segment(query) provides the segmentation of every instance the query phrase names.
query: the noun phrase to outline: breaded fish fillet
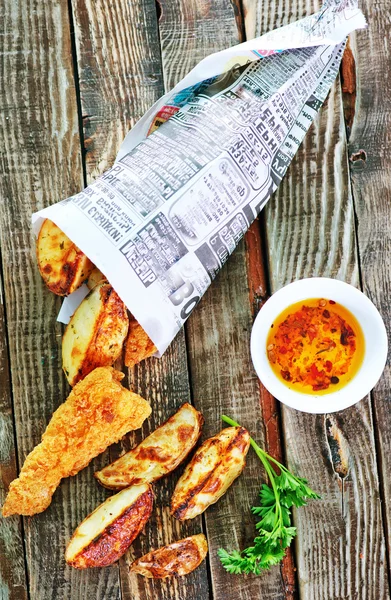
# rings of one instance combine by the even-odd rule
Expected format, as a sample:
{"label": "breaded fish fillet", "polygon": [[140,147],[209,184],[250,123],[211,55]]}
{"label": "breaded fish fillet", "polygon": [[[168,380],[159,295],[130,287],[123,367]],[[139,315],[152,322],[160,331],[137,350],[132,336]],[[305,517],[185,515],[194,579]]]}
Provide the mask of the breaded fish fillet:
{"label": "breaded fish fillet", "polygon": [[129,319],[129,325],[128,336],[125,345],[125,357],[124,362],[127,367],[132,367],[147,358],[151,356],[157,352],[157,348],[142,327],[134,317],[130,314]]}
{"label": "breaded fish fillet", "polygon": [[102,452],[110,445],[118,441],[128,431],[139,428],[151,412],[151,407],[144,399],[126,389],[119,383],[125,375],[111,367],[101,367],[95,369],[74,387],[66,401],[55,411],[39,445],[28,455],[18,478],[11,483],[3,508],[3,517],[14,514],[33,515],[43,511],[50,505],[52,497],[62,478],[74,475],[82,469],[96,456]]}

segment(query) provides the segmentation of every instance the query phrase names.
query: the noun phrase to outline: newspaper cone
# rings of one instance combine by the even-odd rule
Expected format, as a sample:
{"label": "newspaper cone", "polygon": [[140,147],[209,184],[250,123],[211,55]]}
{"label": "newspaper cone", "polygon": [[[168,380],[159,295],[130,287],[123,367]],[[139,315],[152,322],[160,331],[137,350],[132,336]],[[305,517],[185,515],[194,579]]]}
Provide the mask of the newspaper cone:
{"label": "newspaper cone", "polygon": [[347,35],[355,29],[365,27],[365,19],[353,0],[329,0],[319,13],[250,41],[210,56],[197,65],[173,90],[158,101],[125,138],[115,165],[82,192],[32,215],[36,233],[45,217],[54,221],[105,275],[162,354],[168,347],[220,269],[279,184],[338,73]]}

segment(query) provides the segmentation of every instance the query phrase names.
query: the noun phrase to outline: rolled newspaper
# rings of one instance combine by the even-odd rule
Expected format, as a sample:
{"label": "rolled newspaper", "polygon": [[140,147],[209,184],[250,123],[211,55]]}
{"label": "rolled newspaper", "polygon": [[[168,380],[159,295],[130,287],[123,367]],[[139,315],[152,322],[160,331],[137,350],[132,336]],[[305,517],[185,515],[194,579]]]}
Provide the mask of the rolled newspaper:
{"label": "rolled newspaper", "polygon": [[[164,96],[150,109],[125,138],[114,166],[80,193],[36,213],[32,217],[36,234],[45,218],[53,220],[103,273],[162,354],[178,332],[220,269],[279,184],[338,73],[347,35],[352,31],[366,26],[365,19],[354,0],[328,0],[318,13],[249,41],[209,56],[199,63],[174,89]],[[69,296],[64,303],[73,303]]]}

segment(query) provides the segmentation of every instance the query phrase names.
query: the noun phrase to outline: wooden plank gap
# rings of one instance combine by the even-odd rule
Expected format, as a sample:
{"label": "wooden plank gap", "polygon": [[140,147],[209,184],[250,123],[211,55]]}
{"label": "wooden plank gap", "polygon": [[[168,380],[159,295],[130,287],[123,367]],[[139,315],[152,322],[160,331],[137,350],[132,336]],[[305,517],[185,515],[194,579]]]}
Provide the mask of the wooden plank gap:
{"label": "wooden plank gap", "polygon": [[[391,542],[389,532],[391,528],[391,524],[389,524],[389,518],[391,521],[391,517],[387,511],[387,504],[385,484],[382,475],[385,462],[382,457],[380,437],[380,430],[381,426],[378,419],[374,405],[374,399],[372,391],[370,394],[370,403],[372,416],[372,420],[374,432],[374,439],[376,454],[376,465],[378,477],[380,499],[380,503],[382,518],[382,522],[386,546],[386,548],[390,548]],[[385,551],[385,557],[387,568],[387,576],[389,592],[391,597],[391,558],[389,552]]]}
{"label": "wooden plank gap", "polygon": [[341,61],[339,86],[341,90],[343,113],[343,118],[345,126],[346,138],[345,136],[346,155],[348,159],[347,163],[348,179],[352,201],[352,205],[354,220],[353,224],[357,258],[359,286],[363,291],[362,267],[359,249],[358,226],[358,214],[356,201],[352,182],[351,163],[352,157],[349,157],[349,141],[353,125],[356,112],[357,92],[357,81],[356,66],[349,36],[345,50]]}
{"label": "wooden plank gap", "polygon": [[[253,319],[255,319],[259,311],[271,295],[269,268],[267,257],[267,238],[265,218],[263,211],[245,235],[246,249],[248,282],[250,301]],[[258,380],[260,405],[262,411],[266,451],[280,462],[285,463],[286,459],[283,441],[282,416],[280,404]],[[281,575],[283,582],[286,600],[299,600],[299,589],[295,564],[295,545],[287,550],[281,566]]]}
{"label": "wooden plank gap", "polygon": [[162,76],[163,82],[163,86],[162,95],[166,94],[169,90],[166,85],[166,83],[164,80],[164,70],[163,59],[161,50],[162,46],[162,37],[160,27],[160,23],[163,13],[162,0],[155,0],[156,22],[157,39],[158,41],[160,50],[159,54],[160,64],[160,72]]}
{"label": "wooden plank gap", "polygon": [[[13,457],[10,451],[9,457],[15,478],[20,469],[18,453],[18,446],[16,432],[16,425],[12,379],[12,373],[10,367],[11,361],[9,347],[9,338],[7,326],[7,311],[2,264],[3,266],[1,247],[0,245],[0,334],[4,340],[4,345],[0,349],[1,378],[0,405],[1,409],[5,416],[7,407],[9,407],[13,432],[12,438],[13,446]],[[26,600],[30,600],[29,583],[29,578],[23,517],[15,515],[12,519],[17,525],[20,536],[20,547],[22,550],[22,555],[25,579],[24,583],[23,596]],[[10,593],[9,599],[23,600],[21,596],[13,596],[13,589],[7,588]],[[2,437],[1,444],[6,443],[4,432],[2,428]],[[4,518],[2,518],[1,531],[6,524]],[[8,395],[9,401],[6,407],[6,395]],[[2,584],[0,583],[1,587],[0,592],[4,592]],[[4,564],[2,562],[1,569],[1,577]],[[0,544],[3,538],[0,533]],[[11,562],[11,566],[14,567],[14,562]],[[14,525],[10,523],[10,528]]]}
{"label": "wooden plank gap", "polygon": [[78,65],[77,47],[76,46],[74,21],[73,16],[73,11],[72,0],[68,0],[68,7],[70,31],[70,40],[72,60],[73,71],[75,90],[77,109],[79,134],[81,153],[82,172],[84,188],[87,184],[86,147],[85,143],[83,121],[80,86],[80,81]]}
{"label": "wooden plank gap", "polygon": [[237,27],[239,40],[239,43],[242,43],[246,41],[246,34],[244,16],[243,0],[231,0]]}
{"label": "wooden plank gap", "polygon": [[[214,600],[213,586],[212,574],[211,563],[211,556],[209,550],[206,559],[206,572],[208,580],[209,594],[209,600]],[[205,514],[202,514],[202,530],[205,536],[206,538],[207,536],[207,528],[206,523]],[[218,600],[217,597],[215,600]]]}

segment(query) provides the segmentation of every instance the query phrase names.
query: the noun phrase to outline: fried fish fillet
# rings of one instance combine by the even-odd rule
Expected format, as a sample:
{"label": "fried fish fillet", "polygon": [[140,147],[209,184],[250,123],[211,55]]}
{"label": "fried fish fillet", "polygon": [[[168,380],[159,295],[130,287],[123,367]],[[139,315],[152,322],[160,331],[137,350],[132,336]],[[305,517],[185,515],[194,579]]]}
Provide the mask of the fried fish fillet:
{"label": "fried fish fillet", "polygon": [[124,362],[127,367],[132,367],[146,358],[151,356],[157,352],[157,348],[142,327],[134,317],[130,314],[129,321],[129,325],[128,336],[125,345],[125,357]]}
{"label": "fried fish fillet", "polygon": [[62,478],[74,475],[86,466],[96,456],[101,453],[110,445],[116,442],[127,432],[141,427],[142,423],[151,414],[151,407],[144,399],[124,388],[120,383],[124,375],[111,367],[100,367],[93,371],[74,387],[66,401],[55,411],[39,445],[28,455],[18,478],[11,483],[3,507],[3,517],[15,514],[32,515],[42,512],[50,505],[52,497]]}

